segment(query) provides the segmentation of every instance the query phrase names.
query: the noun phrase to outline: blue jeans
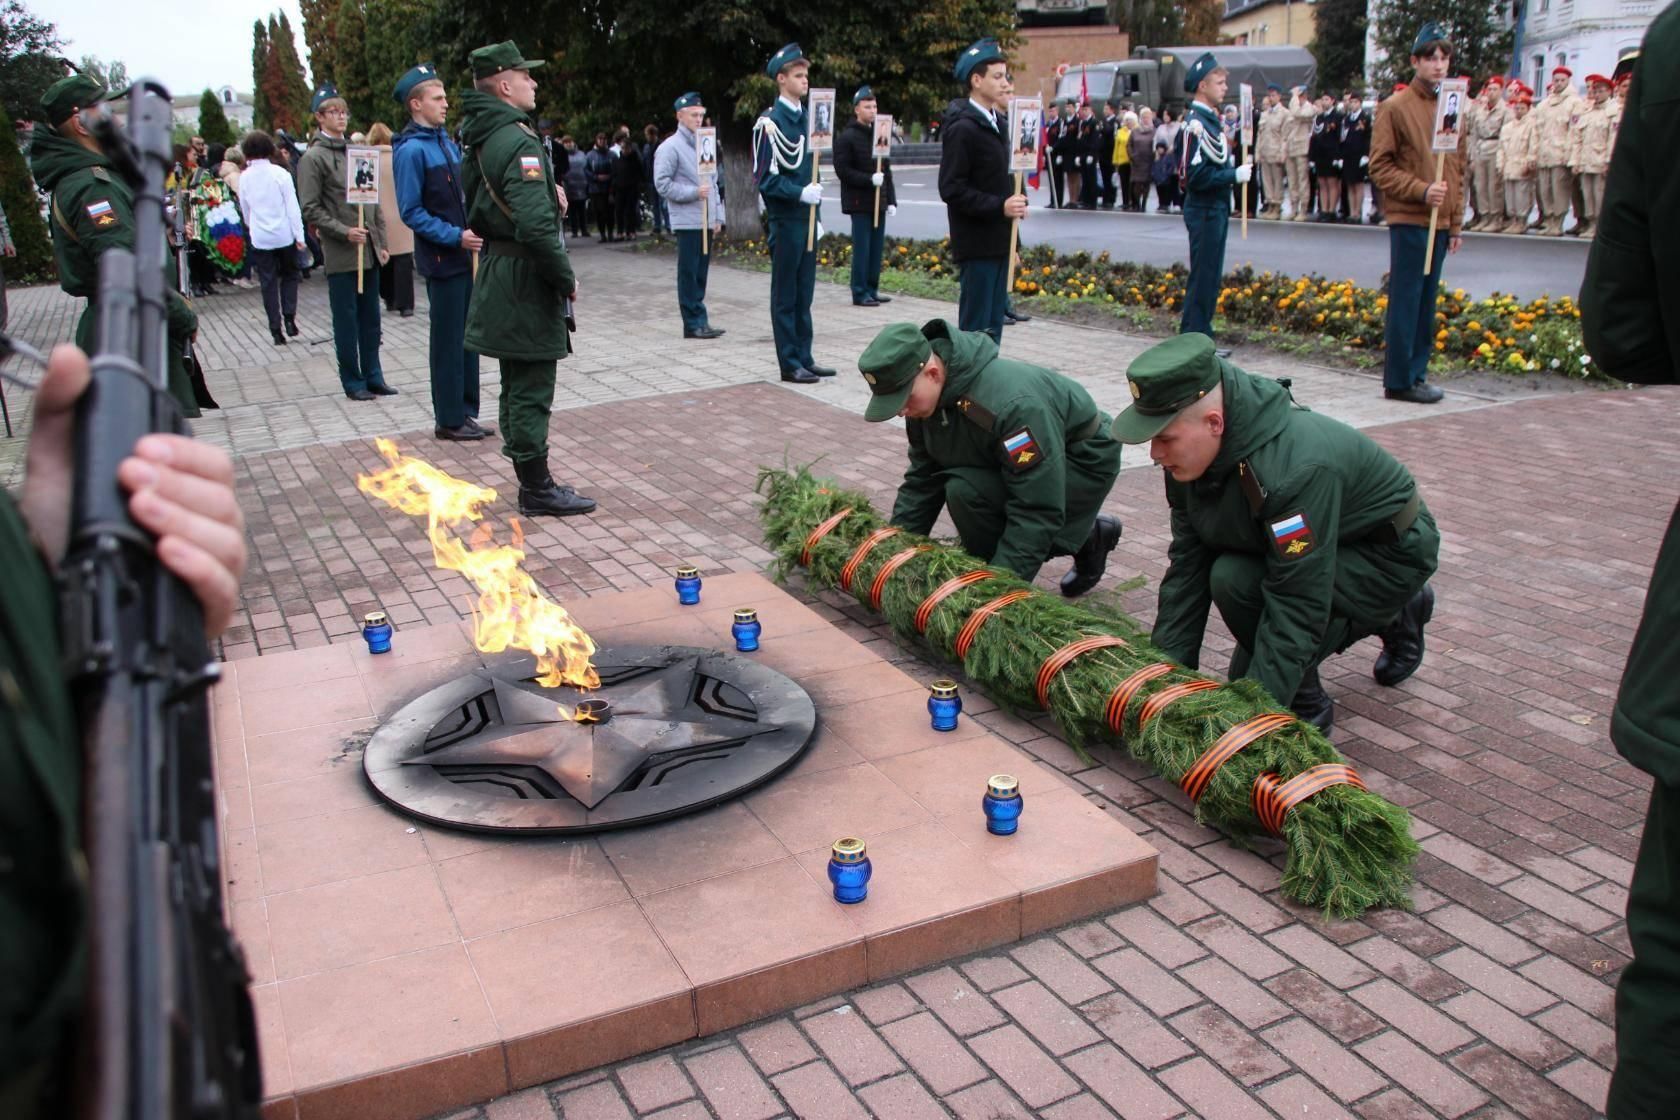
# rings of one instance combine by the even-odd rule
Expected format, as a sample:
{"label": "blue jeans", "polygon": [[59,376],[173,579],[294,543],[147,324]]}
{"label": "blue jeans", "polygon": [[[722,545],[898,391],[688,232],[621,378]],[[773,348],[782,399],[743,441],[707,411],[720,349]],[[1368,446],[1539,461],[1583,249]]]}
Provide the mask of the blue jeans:
{"label": "blue jeans", "polygon": [[1427,226],[1389,224],[1391,257],[1385,336],[1384,389],[1405,390],[1425,381],[1435,333],[1437,293],[1450,237],[1448,230],[1437,231],[1431,271],[1426,275],[1422,269],[1428,241]]}
{"label": "blue jeans", "polygon": [[1182,211],[1189,239],[1190,267],[1180,325],[1180,333],[1200,333],[1213,336],[1212,321],[1221,284],[1229,221],[1229,207],[1213,207],[1197,204],[1186,204]]}
{"label": "blue jeans", "polygon": [[1001,347],[1004,313],[1008,302],[1007,281],[1007,257],[967,259],[959,264],[959,330],[987,332]]}
{"label": "blue jeans", "polygon": [[884,216],[881,225],[874,225],[874,212],[870,211],[851,215],[852,245],[851,292],[854,302],[875,298],[878,292],[884,245]]}
{"label": "blue jeans", "polygon": [[677,244],[677,294],[684,331],[701,330],[709,325],[708,313],[704,301],[709,271],[709,254],[702,252],[702,231],[698,229],[674,231]]}
{"label": "blue jeans", "polygon": [[426,278],[430,320],[429,364],[432,401],[436,425],[448,428],[459,428],[469,416],[476,418],[479,411],[479,354],[465,349],[464,342],[468,309],[473,289],[473,276],[468,272],[446,278]]}
{"label": "blue jeans", "polygon": [[364,270],[362,293],[356,291],[357,276],[355,272],[330,273],[327,278],[335,348],[341,385],[347,394],[384,385],[379,353],[381,334],[380,318],[381,308],[377,265]]}

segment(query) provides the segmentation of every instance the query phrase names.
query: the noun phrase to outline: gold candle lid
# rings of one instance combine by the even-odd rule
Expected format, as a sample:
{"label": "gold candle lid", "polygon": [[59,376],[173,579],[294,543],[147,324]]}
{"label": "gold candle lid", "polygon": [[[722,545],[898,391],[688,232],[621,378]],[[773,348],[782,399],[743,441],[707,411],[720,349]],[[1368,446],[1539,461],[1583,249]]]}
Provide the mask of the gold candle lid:
{"label": "gold candle lid", "polygon": [[695,578],[699,576],[699,570],[696,566],[685,564],[675,569],[674,577],[685,579]]}
{"label": "gold candle lid", "polygon": [[959,689],[958,683],[949,679],[940,679],[930,683],[929,690],[932,696],[941,699],[949,699],[954,698],[958,695]]}
{"label": "gold candle lid", "polygon": [[738,608],[734,610],[734,621],[737,623],[744,623],[757,621],[757,614],[755,608]]}
{"label": "gold candle lid", "polygon": [[1009,797],[1018,795],[1019,780],[1014,776],[1006,774],[994,774],[988,780],[988,789],[991,794],[998,797]]}
{"label": "gold candle lid", "polygon": [[374,611],[367,614],[364,619],[364,626],[373,626],[387,623],[387,615],[382,611]]}
{"label": "gold candle lid", "polygon": [[853,864],[862,862],[866,855],[866,844],[861,838],[853,837],[846,837],[835,841],[832,846],[831,853],[833,860],[838,863],[847,864]]}

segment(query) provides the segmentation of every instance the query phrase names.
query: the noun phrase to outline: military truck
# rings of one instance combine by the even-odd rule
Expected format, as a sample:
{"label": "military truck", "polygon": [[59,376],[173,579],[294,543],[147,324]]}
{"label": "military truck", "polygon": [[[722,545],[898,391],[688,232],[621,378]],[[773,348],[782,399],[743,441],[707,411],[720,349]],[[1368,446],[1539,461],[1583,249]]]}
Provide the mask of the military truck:
{"label": "military truck", "polygon": [[1286,91],[1296,86],[1314,87],[1317,66],[1311,53],[1302,46],[1264,46],[1218,45],[1154,48],[1140,45],[1128,59],[1071,66],[1057,84],[1056,97],[1080,100],[1082,84],[1092,104],[1130,100],[1138,107],[1147,106],[1158,112],[1167,107],[1182,110],[1189,98],[1183,87],[1185,71],[1204,51],[1211,51],[1229,74],[1227,102],[1237,103],[1239,82],[1252,85],[1257,103],[1270,83]]}

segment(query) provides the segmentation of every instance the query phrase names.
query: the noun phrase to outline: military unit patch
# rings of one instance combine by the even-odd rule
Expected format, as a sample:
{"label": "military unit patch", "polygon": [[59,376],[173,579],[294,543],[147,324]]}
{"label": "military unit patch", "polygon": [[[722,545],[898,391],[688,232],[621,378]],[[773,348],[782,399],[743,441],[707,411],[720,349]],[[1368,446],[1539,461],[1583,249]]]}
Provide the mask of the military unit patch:
{"label": "military unit patch", "polygon": [[1042,459],[1042,454],[1029,428],[1023,427],[1005,438],[1003,442],[1004,451],[1009,464],[1016,472],[1024,471],[1038,464]]}
{"label": "military unit patch", "polygon": [[115,225],[118,220],[116,213],[108,200],[100,200],[86,205],[86,210],[89,217],[98,228],[105,228]]}
{"label": "military unit patch", "polygon": [[1316,544],[1309,524],[1304,514],[1299,512],[1269,524],[1273,547],[1281,559],[1297,559],[1310,553]]}
{"label": "military unit patch", "polygon": [[543,178],[543,173],[540,156],[520,156],[521,174],[524,180],[537,180]]}

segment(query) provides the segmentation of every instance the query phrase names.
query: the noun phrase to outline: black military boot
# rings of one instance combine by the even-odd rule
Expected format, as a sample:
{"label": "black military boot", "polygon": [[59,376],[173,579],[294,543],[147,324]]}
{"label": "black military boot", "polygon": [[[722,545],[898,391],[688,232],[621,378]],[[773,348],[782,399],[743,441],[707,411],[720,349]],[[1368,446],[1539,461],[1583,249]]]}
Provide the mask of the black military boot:
{"label": "black military boot", "polygon": [[514,463],[520,484],[517,502],[519,513],[526,516],[569,516],[589,513],[596,508],[596,500],[577,494],[571,486],[558,486],[550,474],[546,460],[532,460]]}
{"label": "black military boot", "polygon": [[1412,598],[1392,622],[1379,634],[1384,649],[1373,665],[1373,677],[1378,684],[1389,687],[1397,685],[1413,674],[1420,665],[1424,654],[1424,628],[1432,616],[1435,598],[1432,588],[1426,583]]}
{"label": "black military boot", "polygon": [[1117,546],[1122,534],[1122,525],[1119,518],[1100,512],[1095,519],[1087,539],[1073,557],[1073,568],[1063,576],[1060,582],[1061,593],[1066,597],[1078,597],[1096,586],[1104,574],[1109,553]]}
{"label": "black military boot", "polygon": [[1326,736],[1330,735],[1334,720],[1334,709],[1333,702],[1321,684],[1316,664],[1308,670],[1289,706],[1297,718],[1316,727]]}

